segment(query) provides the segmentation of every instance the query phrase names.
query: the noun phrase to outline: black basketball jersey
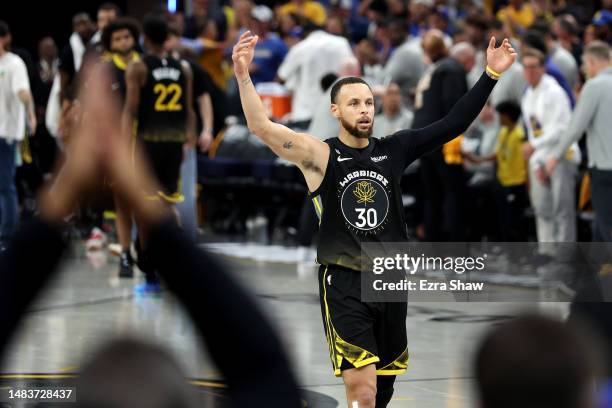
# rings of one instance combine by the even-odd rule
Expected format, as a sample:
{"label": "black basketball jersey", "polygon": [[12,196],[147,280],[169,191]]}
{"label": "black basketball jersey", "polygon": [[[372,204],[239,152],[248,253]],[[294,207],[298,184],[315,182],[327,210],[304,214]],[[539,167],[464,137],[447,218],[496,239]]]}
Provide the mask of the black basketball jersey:
{"label": "black basketball jersey", "polygon": [[[111,89],[114,94],[118,95],[122,103],[125,101],[126,93],[126,89],[125,72],[127,68],[127,64],[116,54],[106,54],[103,58],[106,62],[110,71],[111,79]],[[140,59],[138,53],[134,52],[130,60],[135,61]]]}
{"label": "black basketball jersey", "polygon": [[337,137],[326,140],[330,147],[330,156],[325,175],[321,185],[311,196],[320,220],[317,254],[317,261],[324,265],[337,265],[361,271],[361,242],[400,242],[408,240],[404,218],[400,182],[405,162],[405,154],[391,138],[382,139],[370,138],[369,145],[363,149],[357,149],[346,146]]}
{"label": "black basketball jersey", "polygon": [[186,89],[186,82],[180,61],[169,57],[161,59],[155,56],[148,55],[142,58],[148,69],[146,84],[141,88],[138,118],[138,134],[144,141],[159,142],[182,142],[186,140],[187,117]]}

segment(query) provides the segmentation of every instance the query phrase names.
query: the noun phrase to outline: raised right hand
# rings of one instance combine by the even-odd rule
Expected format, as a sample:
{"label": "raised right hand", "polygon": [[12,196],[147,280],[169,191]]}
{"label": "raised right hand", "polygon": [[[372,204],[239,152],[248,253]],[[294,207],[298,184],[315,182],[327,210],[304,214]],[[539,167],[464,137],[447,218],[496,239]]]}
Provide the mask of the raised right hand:
{"label": "raised right hand", "polygon": [[237,43],[233,48],[232,58],[234,65],[234,71],[237,78],[241,78],[249,74],[249,66],[253,60],[254,54],[254,49],[258,39],[258,36],[253,36],[250,31],[247,31],[242,34]]}

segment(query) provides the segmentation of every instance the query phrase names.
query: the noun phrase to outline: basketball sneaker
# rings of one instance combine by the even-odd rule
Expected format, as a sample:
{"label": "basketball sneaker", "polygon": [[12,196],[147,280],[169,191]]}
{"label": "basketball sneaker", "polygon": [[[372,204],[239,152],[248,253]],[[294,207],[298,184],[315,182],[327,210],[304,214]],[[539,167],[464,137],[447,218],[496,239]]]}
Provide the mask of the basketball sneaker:
{"label": "basketball sneaker", "polygon": [[134,276],[133,267],[133,260],[129,251],[123,251],[120,253],[119,268],[119,272],[118,274],[120,278],[131,278]]}

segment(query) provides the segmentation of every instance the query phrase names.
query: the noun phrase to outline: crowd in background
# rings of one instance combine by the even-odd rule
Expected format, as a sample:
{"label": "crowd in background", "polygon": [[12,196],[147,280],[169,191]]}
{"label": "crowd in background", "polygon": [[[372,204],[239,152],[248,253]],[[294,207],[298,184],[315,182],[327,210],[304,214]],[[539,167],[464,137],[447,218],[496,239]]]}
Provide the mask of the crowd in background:
{"label": "crowd in background", "polygon": [[[572,141],[558,164],[546,167],[570,122],[583,85],[589,79],[584,60],[585,49],[600,62],[612,37],[612,1],[497,0],[404,0],[330,1],[292,0],[288,2],[236,0],[229,2],[193,0],[185,12],[164,12],[174,41],[169,49],[190,60],[201,72],[200,92],[208,98],[212,117],[203,117],[204,109],[197,109],[201,139],[214,137],[214,142],[202,141],[199,155],[212,161],[274,159],[273,154],[249,133],[241,111],[237,86],[231,72],[230,49],[245,29],[259,35],[251,76],[261,94],[268,97],[271,117],[322,139],[338,136],[338,123],[329,112],[329,89],[336,79],[348,75],[364,77],[376,95],[378,112],[374,126],[374,137],[384,137],[404,128],[424,126],[443,117],[460,96],[475,83],[485,67],[484,51],[490,37],[508,38],[519,51],[519,60],[503,75],[476,123],[465,133],[408,169],[404,179],[406,208],[413,238],[433,241],[494,240],[517,241],[538,239],[545,242],[592,240],[587,168],[603,170],[603,184],[609,183],[612,167],[611,140],[605,138],[591,146],[599,156],[595,165],[583,139],[579,144]],[[16,183],[22,216],[35,210],[34,195],[68,137],[71,113],[78,104],[70,93],[84,58],[89,54],[103,55],[109,52],[101,38],[105,26],[123,15],[121,10],[110,2],[100,6],[94,23],[85,12],[73,17],[73,33],[69,39],[41,38],[37,51],[18,48],[19,38],[12,39],[8,30],[4,46],[25,61],[38,124],[28,121],[31,134],[20,143],[22,165],[17,167]],[[200,173],[200,199],[214,201],[202,206],[199,223],[229,231],[232,225],[217,222],[227,214],[214,205],[215,194],[207,194],[208,174]],[[292,216],[269,224],[303,231],[315,230],[314,213],[308,202],[290,203]],[[238,218],[239,230],[258,220],[247,207]],[[104,207],[87,210],[98,226]],[[309,245],[312,233],[301,233],[299,243]],[[605,226],[596,238],[610,240]],[[611,82],[600,80],[603,94]],[[249,200],[236,205],[249,207]]]}

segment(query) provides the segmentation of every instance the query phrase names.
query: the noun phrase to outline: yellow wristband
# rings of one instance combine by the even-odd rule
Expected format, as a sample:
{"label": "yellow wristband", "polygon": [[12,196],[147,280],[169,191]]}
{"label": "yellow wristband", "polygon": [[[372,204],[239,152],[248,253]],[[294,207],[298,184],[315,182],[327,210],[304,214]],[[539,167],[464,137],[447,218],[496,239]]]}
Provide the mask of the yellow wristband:
{"label": "yellow wristband", "polygon": [[496,78],[497,78],[501,77],[501,74],[495,71],[487,65],[486,68],[486,72],[490,74],[492,76]]}

